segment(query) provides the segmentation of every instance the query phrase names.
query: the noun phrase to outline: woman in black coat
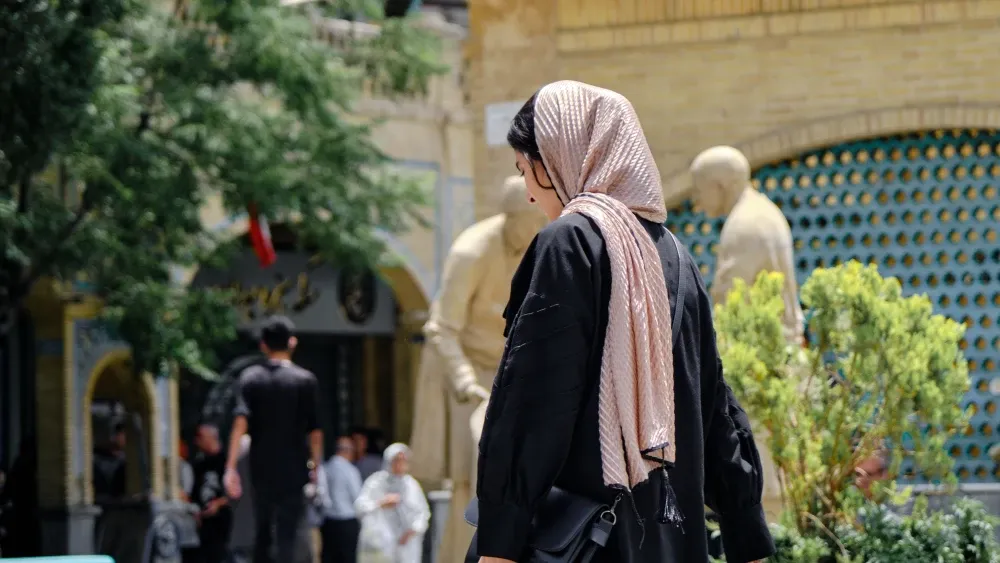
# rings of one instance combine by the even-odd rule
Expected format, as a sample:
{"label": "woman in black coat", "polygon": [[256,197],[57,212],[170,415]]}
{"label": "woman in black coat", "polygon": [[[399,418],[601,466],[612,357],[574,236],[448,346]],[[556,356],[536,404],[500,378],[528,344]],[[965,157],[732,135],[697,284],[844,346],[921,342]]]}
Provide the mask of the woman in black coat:
{"label": "woman in black coat", "polygon": [[506,313],[506,347],[492,391],[481,441],[477,490],[479,526],[472,550],[486,563],[523,559],[536,509],[552,486],[615,507],[617,523],[596,560],[610,562],[704,562],[708,560],[704,505],[718,513],[728,563],[758,561],[775,551],[760,504],[762,488],[761,467],[748,420],[725,381],[715,341],[711,304],[699,274],[687,251],[663,225],[666,216],[659,174],[631,103],[618,93],[576,82],[560,81],[542,88],[517,114],[508,137],[531,198],[553,220],[533,241],[514,277]]}

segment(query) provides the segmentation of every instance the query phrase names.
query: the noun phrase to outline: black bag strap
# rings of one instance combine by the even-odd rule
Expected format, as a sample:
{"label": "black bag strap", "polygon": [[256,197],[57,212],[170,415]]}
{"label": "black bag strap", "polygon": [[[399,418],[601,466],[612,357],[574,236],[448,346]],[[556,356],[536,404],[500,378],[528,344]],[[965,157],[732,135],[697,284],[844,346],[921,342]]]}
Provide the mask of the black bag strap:
{"label": "black bag strap", "polygon": [[689,276],[686,275],[686,271],[691,267],[690,258],[687,252],[682,249],[681,241],[668,229],[666,229],[673,240],[678,260],[678,287],[671,313],[672,325],[672,337],[674,345],[676,346],[679,335],[685,308],[684,303],[687,286],[689,282]]}

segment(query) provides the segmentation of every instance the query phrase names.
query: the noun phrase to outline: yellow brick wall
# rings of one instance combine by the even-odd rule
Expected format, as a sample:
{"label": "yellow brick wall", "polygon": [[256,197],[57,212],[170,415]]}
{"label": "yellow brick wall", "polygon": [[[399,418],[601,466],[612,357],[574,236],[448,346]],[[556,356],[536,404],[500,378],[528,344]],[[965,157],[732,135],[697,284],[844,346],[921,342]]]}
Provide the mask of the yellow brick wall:
{"label": "yellow brick wall", "polygon": [[473,128],[475,199],[477,220],[497,213],[498,196],[503,179],[514,172],[513,156],[508,149],[488,149],[484,140],[484,105],[492,103],[526,99],[541,85],[559,76],[555,36],[557,28],[558,6],[554,0],[490,0],[469,2],[469,36],[466,47],[468,62],[466,81],[471,107]]}
{"label": "yellow brick wall", "polygon": [[849,8],[904,3],[914,3],[913,0],[731,0],[727,1],[713,0],[559,0],[559,29],[568,29],[676,21],[784,12],[795,12],[822,9]]}
{"label": "yellow brick wall", "polygon": [[[38,451],[38,497],[41,508],[64,506],[71,495],[68,477],[72,472],[71,405],[69,401],[70,375],[64,345],[61,350],[42,350],[36,358],[36,436]],[[27,303],[35,326],[35,339],[39,341],[58,342],[63,340],[65,328],[63,306],[53,285],[44,281],[37,283]]]}
{"label": "yellow brick wall", "polygon": [[[547,36],[534,38],[534,47],[555,60],[520,64],[510,57],[523,48],[517,34],[501,39],[502,31],[525,19],[528,12],[501,14],[473,5],[469,52],[475,80],[470,91],[475,120],[482,122],[484,104],[526,98],[537,88],[550,80],[571,78],[614,89],[626,95],[636,107],[667,187],[668,200],[676,202],[687,188],[683,172],[698,150],[720,143],[753,148],[755,165],[823,144],[854,138],[928,127],[995,126],[1000,120],[1000,76],[994,71],[1000,63],[1000,0],[883,1],[837,0],[690,2],[675,0],[655,3],[662,6],[715,6],[715,13],[690,13],[689,17],[632,18],[636,23],[616,23],[627,0],[560,0],[555,13],[532,23],[547,22]],[[481,128],[477,130],[476,177],[478,189],[497,183],[509,168],[509,149],[484,147]],[[503,72],[503,64],[510,66],[516,79]]]}

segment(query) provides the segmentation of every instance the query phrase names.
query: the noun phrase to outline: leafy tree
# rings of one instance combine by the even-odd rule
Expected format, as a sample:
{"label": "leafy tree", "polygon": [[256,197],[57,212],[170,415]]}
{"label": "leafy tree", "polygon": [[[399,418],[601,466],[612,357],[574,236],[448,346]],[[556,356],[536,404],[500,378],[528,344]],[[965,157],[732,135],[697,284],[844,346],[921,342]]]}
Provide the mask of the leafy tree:
{"label": "leafy tree", "polygon": [[[381,33],[345,37],[334,45],[317,39],[317,5],[283,6],[276,0],[192,0],[151,6],[142,0],[14,0],[0,12],[1,70],[0,103],[5,109],[0,120],[0,331],[9,330],[13,316],[40,278],[86,283],[106,305],[106,316],[134,349],[136,369],[158,372],[165,361],[177,361],[198,373],[209,374],[211,345],[236,336],[231,296],[220,290],[186,290],[175,286],[170,270],[218,260],[216,234],[203,230],[198,211],[215,196],[230,213],[242,213],[252,204],[272,221],[295,222],[298,241],[345,268],[370,266],[382,257],[383,248],[374,228],[397,232],[416,222],[426,197],[414,180],[389,173],[390,158],[371,141],[371,125],[350,117],[352,103],[366,92],[386,97],[424,94],[430,77],[440,72],[437,39],[405,19],[380,20]],[[364,13],[370,18],[379,14],[366,3]]]}
{"label": "leafy tree", "polygon": [[[781,297],[782,275],[763,273],[752,287],[738,281],[724,303],[718,304],[715,311],[720,350],[727,378],[751,415],[770,432],[768,443],[783,477],[781,483],[790,523],[804,534],[830,536],[838,524],[851,523],[864,500],[854,485],[854,467],[885,447],[891,454],[887,477],[895,479],[906,457],[929,477],[954,480],[944,443],[967,424],[968,418],[960,405],[969,385],[967,366],[960,348],[965,326],[933,312],[927,296],[903,297],[898,279],[881,277],[874,266],[865,267],[854,261],[842,266],[816,270],[802,288],[800,296],[807,311],[810,345],[805,351],[789,345],[783,337],[780,317],[784,306]],[[888,487],[875,491],[877,501],[890,494]]]}

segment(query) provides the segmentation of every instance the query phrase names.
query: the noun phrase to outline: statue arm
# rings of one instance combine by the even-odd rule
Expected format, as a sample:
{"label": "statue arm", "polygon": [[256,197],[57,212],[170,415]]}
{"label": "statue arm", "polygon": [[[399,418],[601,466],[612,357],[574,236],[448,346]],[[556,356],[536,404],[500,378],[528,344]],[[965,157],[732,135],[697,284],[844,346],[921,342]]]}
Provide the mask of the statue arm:
{"label": "statue arm", "polygon": [[478,377],[475,369],[464,353],[460,340],[460,335],[468,320],[468,307],[480,283],[482,269],[479,265],[479,256],[471,251],[453,249],[447,258],[444,268],[441,286],[437,296],[431,307],[430,317],[423,330],[428,344],[443,358],[450,386],[460,399],[465,399],[478,383]]}

